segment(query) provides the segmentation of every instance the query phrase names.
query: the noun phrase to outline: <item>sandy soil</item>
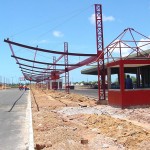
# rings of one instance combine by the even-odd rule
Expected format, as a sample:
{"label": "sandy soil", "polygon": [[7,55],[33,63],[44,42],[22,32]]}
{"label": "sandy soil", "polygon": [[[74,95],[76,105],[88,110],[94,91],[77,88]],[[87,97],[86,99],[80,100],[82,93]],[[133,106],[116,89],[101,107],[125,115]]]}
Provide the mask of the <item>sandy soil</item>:
{"label": "sandy soil", "polygon": [[36,89],[32,88],[32,111],[33,119],[34,137],[35,149],[40,150],[40,149],[57,150],[127,150],[150,150],[150,108],[122,109],[118,108],[114,108],[107,105],[96,105],[94,99],[91,99],[85,96],[74,94],[68,94],[61,92],[50,90],[44,90]]}

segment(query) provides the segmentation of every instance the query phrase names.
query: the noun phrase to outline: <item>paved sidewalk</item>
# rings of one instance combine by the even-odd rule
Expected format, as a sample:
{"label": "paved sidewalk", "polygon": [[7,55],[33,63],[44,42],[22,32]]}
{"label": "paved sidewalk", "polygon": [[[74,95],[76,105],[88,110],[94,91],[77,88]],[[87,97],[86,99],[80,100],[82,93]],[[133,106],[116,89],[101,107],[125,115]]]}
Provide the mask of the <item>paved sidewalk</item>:
{"label": "paved sidewalk", "polygon": [[30,91],[20,91],[17,89],[10,89],[6,90],[0,90],[0,150],[30,150],[34,149],[33,146],[33,140],[32,127],[31,110]]}

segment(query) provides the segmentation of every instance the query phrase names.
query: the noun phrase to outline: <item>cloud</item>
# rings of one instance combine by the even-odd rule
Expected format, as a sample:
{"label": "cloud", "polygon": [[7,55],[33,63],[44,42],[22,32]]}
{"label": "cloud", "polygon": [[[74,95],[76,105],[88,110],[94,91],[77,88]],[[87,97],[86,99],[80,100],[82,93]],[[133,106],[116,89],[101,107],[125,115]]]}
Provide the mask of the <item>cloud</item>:
{"label": "cloud", "polygon": [[[150,48],[150,40],[148,39],[143,39],[145,38],[141,39],[138,43],[138,48],[139,46],[142,50],[149,50]],[[150,39],[150,36],[149,37]],[[149,42],[148,43],[148,41],[149,41]],[[142,46],[143,45],[145,46]],[[140,46],[141,46],[142,47],[140,47]]]}
{"label": "cloud", "polygon": [[[110,21],[114,21],[116,19],[112,16],[107,16],[103,15],[103,22]],[[95,14],[92,14],[89,18],[89,20],[91,24],[95,24]]]}
{"label": "cloud", "polygon": [[103,21],[114,21],[116,19],[112,16],[107,16],[103,15]]}
{"label": "cloud", "polygon": [[92,14],[89,18],[89,20],[91,24],[95,24],[95,14]]}
{"label": "cloud", "polygon": [[58,31],[53,31],[53,36],[58,37],[63,37],[64,36],[62,32]]}
{"label": "cloud", "polygon": [[[118,42],[116,46],[117,48],[112,49],[110,49],[110,52],[112,52],[112,55],[115,57],[121,57],[119,56],[120,54],[120,48],[118,48],[118,47],[121,46],[122,47],[121,52],[122,57],[128,56],[129,54],[133,54],[137,52],[135,51],[128,46],[134,47],[137,45],[132,45],[131,43],[127,43],[125,44],[121,42],[120,41],[120,45],[119,44],[118,40],[115,40],[117,41],[113,41],[115,42],[113,43]],[[150,41],[149,39],[145,39],[143,37],[142,40],[141,38],[137,44],[138,48],[139,46],[141,50],[139,51],[142,52],[142,50],[145,51],[150,49]]]}
{"label": "cloud", "polygon": [[113,41],[115,42],[113,43],[118,42],[116,46],[118,48],[114,48],[113,51],[115,57],[120,57],[120,48],[118,47],[122,47],[121,52],[122,57],[128,56],[133,50],[132,50],[126,45],[122,43],[121,42],[119,46],[119,42],[116,40],[117,41]]}

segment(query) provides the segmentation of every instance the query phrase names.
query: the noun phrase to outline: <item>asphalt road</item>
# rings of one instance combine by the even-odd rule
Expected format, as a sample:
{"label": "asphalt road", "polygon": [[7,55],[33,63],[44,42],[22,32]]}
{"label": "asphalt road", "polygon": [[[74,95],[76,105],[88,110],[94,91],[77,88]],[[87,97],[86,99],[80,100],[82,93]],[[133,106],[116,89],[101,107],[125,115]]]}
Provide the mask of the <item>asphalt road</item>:
{"label": "asphalt road", "polygon": [[71,93],[74,93],[84,95],[91,97],[93,97],[97,99],[98,99],[98,89],[73,89],[75,90],[70,90]]}
{"label": "asphalt road", "polygon": [[20,91],[17,89],[9,89],[7,90],[0,90],[0,150],[27,150],[28,148],[28,140],[29,142],[28,133],[28,127],[27,120],[28,122],[27,115],[27,111],[28,97],[29,91]]}

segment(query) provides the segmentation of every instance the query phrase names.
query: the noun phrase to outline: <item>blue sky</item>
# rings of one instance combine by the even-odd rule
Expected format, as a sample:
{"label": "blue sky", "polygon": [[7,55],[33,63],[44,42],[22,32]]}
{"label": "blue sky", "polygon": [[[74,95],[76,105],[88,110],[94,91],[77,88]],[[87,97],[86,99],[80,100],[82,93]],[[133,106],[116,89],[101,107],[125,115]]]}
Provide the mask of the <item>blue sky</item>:
{"label": "blue sky", "polygon": [[[9,48],[8,44],[3,42],[4,38],[10,38],[10,40],[21,43],[42,48],[54,50],[63,51],[63,46],[64,42],[68,42],[69,52],[84,53],[96,53],[95,25],[92,21],[92,17],[94,13],[94,4],[102,3],[103,12],[104,44],[106,46],[120,33],[126,28],[131,27],[147,36],[150,36],[150,20],[149,22],[150,14],[150,0],[144,0],[140,1],[134,0],[89,0],[46,0],[42,1],[38,0],[10,0],[0,0],[0,21],[1,19],[0,28],[0,61],[1,59],[0,68],[0,80],[7,79],[7,82],[17,82],[19,77],[22,77],[22,74],[18,66],[13,58],[11,58],[11,52]],[[87,66],[74,70],[70,72],[70,80],[74,82],[79,81],[87,81],[97,80],[97,76],[93,76],[83,75],[80,73],[83,68],[87,68]],[[34,55],[34,51],[31,51],[17,47],[14,47],[15,54],[19,56],[28,58],[33,59]],[[37,58],[41,61],[52,62],[53,56],[52,54],[45,54],[37,53]],[[71,63],[75,63],[84,58],[77,57],[75,58],[70,58],[69,61]],[[56,56],[58,59],[59,55]]]}

